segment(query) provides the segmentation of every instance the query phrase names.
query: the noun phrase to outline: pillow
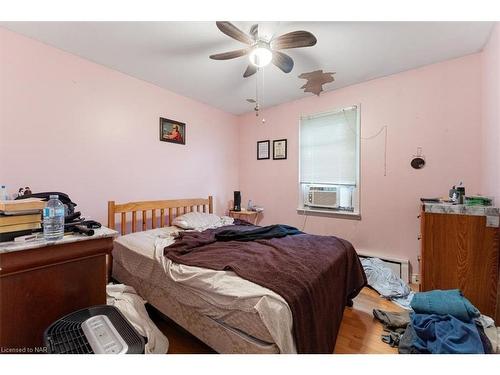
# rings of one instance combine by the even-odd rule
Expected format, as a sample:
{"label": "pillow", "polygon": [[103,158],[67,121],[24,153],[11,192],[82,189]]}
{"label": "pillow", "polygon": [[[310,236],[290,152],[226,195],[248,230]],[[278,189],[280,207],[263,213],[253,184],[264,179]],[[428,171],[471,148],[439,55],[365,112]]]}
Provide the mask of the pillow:
{"label": "pillow", "polygon": [[228,217],[220,217],[214,214],[205,213],[197,212],[190,212],[183,215],[179,216],[174,219],[172,224],[183,229],[189,229],[202,230],[210,228],[216,228],[221,226],[228,225],[232,224],[234,220]]}

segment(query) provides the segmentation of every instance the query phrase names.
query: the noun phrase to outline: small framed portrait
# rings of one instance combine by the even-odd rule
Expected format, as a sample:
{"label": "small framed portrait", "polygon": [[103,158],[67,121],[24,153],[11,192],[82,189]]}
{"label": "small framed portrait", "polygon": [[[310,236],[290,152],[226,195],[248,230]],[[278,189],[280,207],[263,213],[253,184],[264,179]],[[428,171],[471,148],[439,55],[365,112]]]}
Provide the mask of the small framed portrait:
{"label": "small framed portrait", "polygon": [[262,141],[258,141],[257,144],[257,160],[271,159],[270,158],[270,142],[269,140],[266,140]]}
{"label": "small framed portrait", "polygon": [[175,143],[184,145],[186,140],[186,124],[176,121],[160,117],[159,127],[159,131],[160,141]]}
{"label": "small framed portrait", "polygon": [[282,160],[287,159],[287,139],[282,139],[278,140],[273,140],[273,160]]}

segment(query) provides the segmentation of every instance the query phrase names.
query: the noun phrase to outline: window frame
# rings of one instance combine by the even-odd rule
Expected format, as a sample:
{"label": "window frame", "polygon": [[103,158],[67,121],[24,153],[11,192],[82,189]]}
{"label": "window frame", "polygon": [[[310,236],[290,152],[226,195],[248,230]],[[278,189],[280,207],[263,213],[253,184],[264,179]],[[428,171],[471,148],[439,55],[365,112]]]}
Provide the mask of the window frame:
{"label": "window frame", "polygon": [[[299,128],[299,137],[298,144],[299,148],[298,167],[298,184],[299,200],[297,210],[297,214],[320,216],[357,220],[361,220],[361,105],[359,103],[348,106],[338,107],[332,110],[312,114],[302,115],[300,116],[298,124]],[[302,120],[309,117],[333,115],[342,112],[343,110],[355,108],[356,112],[356,186],[355,193],[356,199],[354,201],[358,203],[354,206],[354,212],[323,208],[311,208],[304,205],[304,200],[302,183],[301,178],[301,162]]]}

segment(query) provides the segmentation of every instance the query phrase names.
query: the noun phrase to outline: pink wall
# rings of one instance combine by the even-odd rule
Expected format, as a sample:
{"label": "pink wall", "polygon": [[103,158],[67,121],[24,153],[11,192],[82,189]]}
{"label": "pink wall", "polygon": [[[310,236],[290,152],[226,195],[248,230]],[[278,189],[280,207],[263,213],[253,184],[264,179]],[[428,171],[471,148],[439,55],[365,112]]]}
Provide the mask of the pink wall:
{"label": "pink wall", "polygon": [[[242,190],[244,205],[249,198],[266,208],[263,224],[281,222],[303,227],[304,217],[296,212],[298,201],[298,129],[300,116],[361,103],[361,125],[363,138],[375,134],[384,125],[388,126],[387,177],[383,175],[384,156],[383,137],[361,141],[361,221],[309,216],[304,230],[313,233],[338,235],[351,241],[359,249],[409,259],[415,268],[417,264],[419,226],[417,218],[420,197],[445,195],[451,185],[463,179],[469,193],[482,192],[480,165],[483,157],[494,161],[483,172],[484,193],[499,195],[499,113],[496,104],[499,98],[499,31],[497,27],[483,56],[478,54],[421,68],[277,106],[263,111],[268,123],[261,125],[252,114],[235,117],[203,104],[0,28],[0,182],[12,189],[27,185],[38,191],[55,189],[68,192],[84,213],[105,222],[107,199],[122,201],[215,195],[217,211],[222,213],[236,188]],[[188,123],[186,146],[158,142],[158,119],[160,115]],[[256,161],[256,140],[288,138],[288,159],[283,161]],[[416,171],[409,167],[409,161],[420,145],[428,163],[424,169]],[[479,137],[482,111],[485,116],[485,137]],[[51,169],[49,160],[58,160]],[[481,66],[484,70],[481,90]]]}
{"label": "pink wall", "polygon": [[[373,136],[384,125],[388,125],[387,176],[384,178],[384,137],[361,141],[361,221],[309,216],[304,230],[311,233],[338,235],[351,241],[356,248],[410,260],[414,268],[413,272],[418,273],[417,266],[419,222],[419,197],[446,196],[449,188],[462,179],[469,193],[480,191],[480,130],[481,116],[480,93],[480,54],[475,54],[458,59],[436,64],[322,94],[320,97],[312,96],[265,110],[263,114],[267,121],[265,125],[258,122],[253,114],[241,115],[240,132],[240,185],[244,205],[249,198],[266,208],[262,224],[285,223],[303,228],[304,216],[297,214],[298,200],[298,139],[299,117],[361,103],[361,137]],[[256,160],[256,142],[260,140],[288,138],[288,160]],[[427,163],[426,167],[417,171],[411,168],[409,163],[418,146],[422,147]]]}
{"label": "pink wall", "polygon": [[[58,190],[69,193],[82,212],[105,223],[108,199],[120,201],[214,196],[218,212],[222,212],[238,185],[237,144],[238,135],[237,118],[208,106],[22,36],[0,28],[0,181],[13,191],[20,186],[29,186],[36,191]],[[187,144],[183,146],[159,141],[159,116],[187,122]]]}
{"label": "pink wall", "polygon": [[482,155],[483,159],[482,168],[482,181],[484,189],[484,193],[495,197],[496,205],[500,205],[500,97],[500,25],[497,24],[494,29],[487,44],[484,49],[482,55],[482,90],[481,94],[482,108],[482,124],[483,128],[482,141]]}

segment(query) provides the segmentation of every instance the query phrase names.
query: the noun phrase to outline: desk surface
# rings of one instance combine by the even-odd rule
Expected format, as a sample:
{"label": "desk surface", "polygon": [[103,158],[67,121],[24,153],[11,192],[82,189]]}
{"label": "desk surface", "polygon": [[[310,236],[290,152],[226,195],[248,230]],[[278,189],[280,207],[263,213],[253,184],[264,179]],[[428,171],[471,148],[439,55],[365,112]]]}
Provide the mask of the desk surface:
{"label": "desk surface", "polygon": [[230,214],[247,215],[259,214],[261,212],[256,211],[252,211],[246,210],[239,211],[229,210]]}
{"label": "desk surface", "polygon": [[459,214],[463,215],[480,216],[500,216],[500,210],[498,207],[488,206],[470,206],[462,204],[438,203],[426,202],[424,204],[425,208],[425,212],[434,213]]}
{"label": "desk surface", "polygon": [[11,241],[7,242],[0,242],[0,254],[31,249],[40,248],[48,246],[77,242],[96,239],[101,238],[114,237],[118,235],[117,231],[110,229],[106,227],[102,227],[98,229],[95,229],[95,233],[93,236],[89,236],[80,234],[75,234],[65,235],[62,240],[54,241],[47,241],[43,239],[35,240],[34,241],[20,242]]}

